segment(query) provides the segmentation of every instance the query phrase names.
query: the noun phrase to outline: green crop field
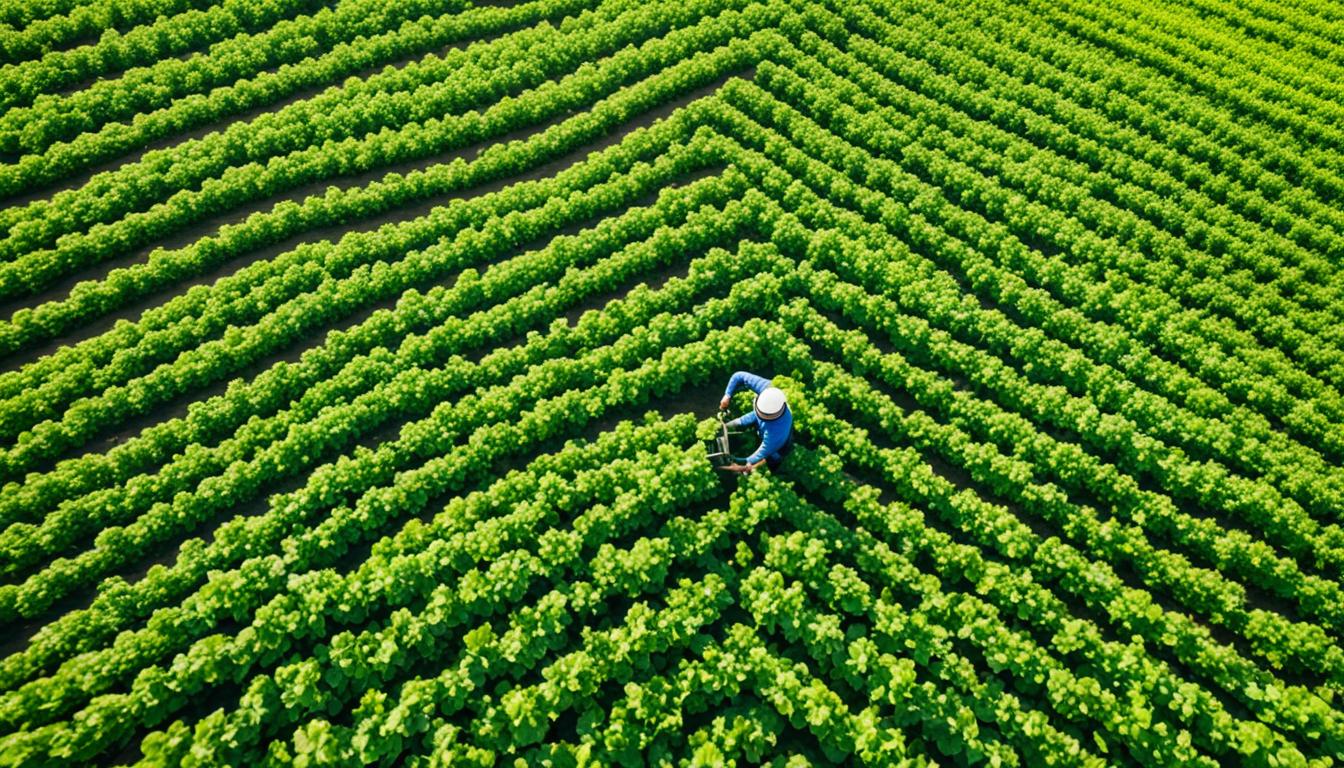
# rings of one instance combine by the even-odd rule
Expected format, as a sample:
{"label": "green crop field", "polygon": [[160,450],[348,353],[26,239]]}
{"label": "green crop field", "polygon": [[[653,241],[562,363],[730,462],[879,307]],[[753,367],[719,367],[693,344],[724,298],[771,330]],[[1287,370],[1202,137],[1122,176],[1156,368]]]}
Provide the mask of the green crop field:
{"label": "green crop field", "polygon": [[[0,766],[662,765],[1344,766],[1344,4],[1325,0],[523,0],[0,0]],[[793,441],[780,460],[735,473],[759,439],[749,424],[716,467],[721,398],[734,371],[753,371],[785,394]],[[783,426],[744,388],[725,410]]]}

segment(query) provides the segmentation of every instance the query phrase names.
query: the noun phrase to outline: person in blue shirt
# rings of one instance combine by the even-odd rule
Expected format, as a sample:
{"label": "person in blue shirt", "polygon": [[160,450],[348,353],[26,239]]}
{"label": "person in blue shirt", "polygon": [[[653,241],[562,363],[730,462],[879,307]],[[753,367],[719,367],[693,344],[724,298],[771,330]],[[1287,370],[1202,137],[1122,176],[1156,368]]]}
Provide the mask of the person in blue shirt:
{"label": "person in blue shirt", "polygon": [[737,460],[741,462],[725,465],[721,469],[747,474],[757,469],[764,463],[774,470],[792,447],[792,433],[793,417],[782,391],[770,385],[771,381],[747,371],[737,371],[731,376],[720,405],[720,409],[728,409],[732,395],[743,385],[756,393],[752,412],[728,423],[729,427],[755,425],[761,438],[760,446],[749,456]]}

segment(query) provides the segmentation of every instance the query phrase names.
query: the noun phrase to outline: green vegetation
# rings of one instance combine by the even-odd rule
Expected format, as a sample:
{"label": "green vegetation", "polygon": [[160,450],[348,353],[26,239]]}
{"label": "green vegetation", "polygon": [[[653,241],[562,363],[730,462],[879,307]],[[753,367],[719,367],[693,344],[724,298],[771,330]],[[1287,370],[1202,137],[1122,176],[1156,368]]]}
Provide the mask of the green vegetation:
{"label": "green vegetation", "polygon": [[[1162,765],[1330,766],[1344,763],[1344,36],[1344,9],[1318,0],[931,2],[900,0],[535,0],[483,5],[461,0],[0,0],[0,765]],[[789,395],[798,445],[775,473],[718,474],[704,457],[723,383],[738,368],[764,373]]]}

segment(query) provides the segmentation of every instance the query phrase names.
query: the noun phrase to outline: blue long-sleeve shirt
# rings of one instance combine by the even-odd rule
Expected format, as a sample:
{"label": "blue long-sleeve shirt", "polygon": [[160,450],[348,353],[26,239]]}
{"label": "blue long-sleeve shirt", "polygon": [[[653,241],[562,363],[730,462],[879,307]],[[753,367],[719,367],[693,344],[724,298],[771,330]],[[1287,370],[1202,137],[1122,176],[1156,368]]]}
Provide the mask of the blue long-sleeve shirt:
{"label": "blue long-sleeve shirt", "polygon": [[[746,464],[753,464],[765,458],[774,456],[787,441],[791,433],[793,419],[791,411],[786,404],[784,414],[773,420],[761,420],[754,411],[730,422],[728,426],[756,426],[762,441],[754,453],[747,457],[738,460]],[[737,371],[732,376],[725,391],[725,397],[729,397],[741,387],[745,386],[758,394],[771,385],[769,380],[746,371]]]}

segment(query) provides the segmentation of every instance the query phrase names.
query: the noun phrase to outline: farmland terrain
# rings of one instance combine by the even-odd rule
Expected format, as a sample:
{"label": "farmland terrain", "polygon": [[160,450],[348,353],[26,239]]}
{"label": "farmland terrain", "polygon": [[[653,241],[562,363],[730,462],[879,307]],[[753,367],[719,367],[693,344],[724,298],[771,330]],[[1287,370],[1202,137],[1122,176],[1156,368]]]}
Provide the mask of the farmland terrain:
{"label": "farmland terrain", "polygon": [[[1344,761],[1344,5],[1315,0],[1027,0],[1017,3],[886,0],[269,0],[0,0],[0,765],[1059,765],[1332,766]],[[705,456],[724,385],[738,369],[762,374],[788,395],[796,444],[776,471],[716,471]]]}

